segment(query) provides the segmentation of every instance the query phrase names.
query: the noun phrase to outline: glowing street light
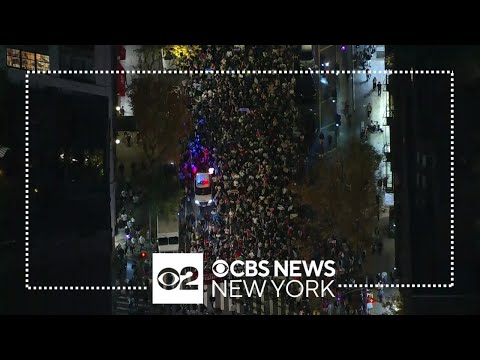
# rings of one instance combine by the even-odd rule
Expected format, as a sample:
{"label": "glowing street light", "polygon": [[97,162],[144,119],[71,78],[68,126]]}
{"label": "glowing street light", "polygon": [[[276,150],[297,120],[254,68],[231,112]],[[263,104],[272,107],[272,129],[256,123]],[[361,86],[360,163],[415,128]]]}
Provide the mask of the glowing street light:
{"label": "glowing street light", "polygon": [[117,145],[120,144],[120,139],[116,139],[115,142]]}
{"label": "glowing street light", "polygon": [[119,111],[121,110],[120,106],[116,106],[116,111],[120,112]]}

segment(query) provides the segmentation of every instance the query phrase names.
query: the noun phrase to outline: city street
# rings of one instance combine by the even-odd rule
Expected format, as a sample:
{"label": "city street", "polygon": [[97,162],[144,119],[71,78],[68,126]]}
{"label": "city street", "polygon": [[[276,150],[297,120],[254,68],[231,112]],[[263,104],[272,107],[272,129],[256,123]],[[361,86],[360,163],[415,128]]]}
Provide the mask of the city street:
{"label": "city street", "polygon": [[[371,63],[372,76],[368,82],[365,74],[346,75],[342,74],[328,76],[328,86],[319,92],[322,96],[319,112],[326,117],[322,123],[331,123],[324,130],[324,152],[319,151],[318,135],[311,149],[307,162],[307,168],[315,162],[320,153],[325,154],[345,145],[351,138],[360,137],[361,129],[367,122],[367,105],[371,104],[372,121],[384,126],[386,113],[386,91],[379,95],[373,91],[372,80],[374,76],[384,84],[385,74],[375,74],[384,70],[384,58],[373,56]],[[182,199],[179,205],[180,229],[184,228],[187,219],[193,215],[193,232],[180,237],[180,251],[184,252],[197,251],[209,253],[215,248],[215,255],[218,250],[217,246],[224,243],[231,233],[243,234],[240,224],[246,220],[235,214],[234,208],[221,215],[223,221],[212,223],[210,213],[215,206],[201,208],[194,204],[193,194]],[[228,314],[236,313],[263,314],[293,314],[295,311],[275,297],[269,291],[260,296],[255,296],[248,301],[249,305],[245,308],[240,302],[227,298],[222,300],[219,294],[212,307],[211,299],[212,285],[205,285],[204,305],[209,312]],[[368,252],[365,263],[365,268],[369,278],[374,279],[377,273],[390,272],[394,266],[394,240],[388,237],[389,229],[389,215],[386,207],[381,206],[378,231],[384,246],[381,254]],[[141,176],[142,170],[140,165],[144,157],[142,149],[137,145],[133,135],[131,139],[131,146],[127,146],[127,139],[123,136],[117,146],[118,163],[123,163],[123,178],[135,184],[135,178]],[[124,211],[134,216],[135,222],[144,234],[148,228],[148,211],[141,201],[136,205],[127,202]],[[209,138],[208,130],[197,128],[196,135],[201,137],[189,144],[190,158],[195,154],[197,163],[205,148],[202,144]],[[380,154],[388,142],[388,131],[369,134],[368,140]],[[241,188],[238,180],[240,176],[224,167],[217,181],[226,183],[232,181],[230,188]],[[351,59],[337,46],[331,46],[328,51],[338,53],[334,55],[339,63],[337,69],[348,70]],[[169,313],[196,313],[194,305],[183,308],[173,307],[155,307],[159,312],[163,308]],[[245,257],[248,253],[244,246],[240,248],[239,235],[229,247],[238,246],[231,258]],[[376,300],[370,314],[381,314],[385,312],[374,289],[373,295]],[[126,242],[124,229],[119,229],[116,238],[116,245],[124,246]],[[329,314],[345,314],[345,307],[341,305],[333,309],[328,309]],[[342,125],[336,128],[332,118],[335,112],[341,116]],[[129,300],[124,298],[117,298],[117,306],[124,310]],[[378,175],[382,179],[386,175],[385,165],[382,161]],[[131,261],[138,253],[138,245],[133,255],[127,250],[127,260]],[[260,248],[255,244],[249,257],[255,257],[253,249],[260,254]],[[146,249],[150,257],[153,250],[148,240]],[[210,153],[217,143],[210,143],[207,148]],[[393,290],[385,289],[386,297],[393,295]],[[213,93],[205,91],[203,96],[211,97]],[[265,133],[267,129],[259,129],[256,134]],[[217,168],[218,164],[216,160],[209,165]],[[243,121],[251,121],[252,117],[243,117]],[[281,199],[274,197],[270,199],[275,203]],[[248,171],[242,161],[238,165]],[[379,189],[379,193],[383,195],[383,184]],[[223,130],[225,138],[231,136]],[[243,149],[248,146],[248,142],[243,144]],[[229,203],[234,204],[233,200],[229,198]],[[297,310],[303,307],[298,303]],[[357,49],[363,51],[363,45]],[[237,211],[240,203],[237,199]],[[332,144],[329,137],[334,137]],[[266,235],[273,237],[273,232]],[[331,86],[336,87],[333,93]],[[217,203],[217,211],[221,208]],[[225,156],[232,156],[227,152]],[[277,207],[273,205],[271,211]],[[225,165],[235,164],[231,162]],[[224,240],[218,241],[226,236]]]}

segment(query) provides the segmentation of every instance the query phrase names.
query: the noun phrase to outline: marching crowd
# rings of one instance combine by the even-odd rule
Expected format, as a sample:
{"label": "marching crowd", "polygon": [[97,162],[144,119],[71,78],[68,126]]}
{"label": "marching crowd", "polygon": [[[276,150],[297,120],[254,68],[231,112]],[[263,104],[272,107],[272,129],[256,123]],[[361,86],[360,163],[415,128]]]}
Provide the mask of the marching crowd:
{"label": "marching crowd", "polygon": [[[289,76],[264,75],[199,75],[187,86],[192,99],[192,106],[197,132],[192,136],[189,148],[197,168],[199,166],[198,155],[207,161],[209,167],[213,164],[215,171],[213,178],[214,194],[214,205],[199,226],[190,226],[191,252],[204,252],[207,270],[216,259],[232,261],[238,258],[276,260],[296,257],[296,252],[291,245],[293,238],[305,236],[298,218],[298,207],[290,187],[295,180],[304,157],[301,145],[303,138],[299,111],[295,105],[295,77]],[[296,60],[296,52],[290,46],[281,46],[271,49],[256,46],[235,51],[226,47],[207,47],[191,64],[192,68],[209,69],[284,69],[293,68]]]}
{"label": "marching crowd", "polygon": [[[193,75],[189,80],[183,82],[183,89],[190,99],[195,128],[180,159],[179,174],[188,197],[192,197],[194,193],[194,183],[192,178],[196,172],[206,172],[213,168],[213,204],[203,211],[201,220],[189,214],[183,232],[189,240],[190,252],[204,252],[205,271],[210,271],[214,260],[222,259],[228,262],[238,259],[267,260],[271,262],[277,260],[296,259],[300,257],[296,244],[318,235],[308,233],[306,216],[301,209],[298,197],[293,189],[302,176],[306,155],[301,112],[297,106],[298,98],[295,76],[289,75],[256,74],[205,74]],[[286,45],[272,46],[247,46],[243,47],[211,46],[202,47],[201,55],[180,64],[181,69],[211,70],[286,70],[298,68],[298,47]],[[342,239],[325,239],[316,250],[316,259],[334,259],[337,265],[336,281],[341,283],[354,282],[353,275],[362,265],[366,252],[362,255],[350,250]],[[134,220],[122,209],[119,219],[120,226],[126,226],[131,253],[142,237],[135,231]],[[298,313],[309,314],[307,301],[294,302]],[[138,195],[128,191],[125,195],[134,203],[139,201]]]}
{"label": "marching crowd", "polygon": [[[213,167],[214,203],[199,222],[190,214],[186,227],[191,252],[204,252],[207,272],[215,260],[222,259],[230,262],[236,259],[273,260],[295,259],[300,256],[294,244],[316,234],[308,234],[298,198],[292,188],[301,175],[306,154],[301,115],[296,103],[296,80],[294,76],[265,74],[239,75],[225,75],[203,74],[192,78],[191,82],[186,84],[186,91],[192,100],[192,109],[195,122],[195,130],[181,159],[181,177],[189,180],[184,182],[188,194],[193,197],[192,167],[193,173]],[[201,55],[185,66],[196,69],[294,69],[297,64],[298,56],[296,48],[289,46],[266,47],[254,46],[233,50],[226,47],[205,47]],[[339,259],[337,281],[348,281],[359,261],[348,250],[342,242],[338,241],[339,251],[332,241],[325,241],[318,250],[318,259]]]}

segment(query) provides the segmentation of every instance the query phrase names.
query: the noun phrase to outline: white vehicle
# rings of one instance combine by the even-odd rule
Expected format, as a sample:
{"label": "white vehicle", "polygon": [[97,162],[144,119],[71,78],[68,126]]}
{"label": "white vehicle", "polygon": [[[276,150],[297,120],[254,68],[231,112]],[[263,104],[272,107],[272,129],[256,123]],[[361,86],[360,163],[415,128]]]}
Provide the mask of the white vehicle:
{"label": "white vehicle", "polygon": [[234,52],[245,51],[245,45],[234,45]]}
{"label": "white vehicle", "polygon": [[162,57],[162,61],[163,69],[166,70],[172,70],[176,69],[176,65],[175,60],[172,54],[170,54],[163,48],[161,49]]}
{"label": "white vehicle", "polygon": [[212,181],[210,173],[197,173],[195,177],[195,182],[194,186],[195,192],[195,204],[198,206],[205,207],[210,205],[213,203],[212,194]]}
{"label": "white vehicle", "polygon": [[177,253],[179,250],[179,217],[177,212],[168,216],[157,216],[157,239],[158,251],[161,253]]}
{"label": "white vehicle", "polygon": [[315,61],[313,51],[313,46],[311,45],[301,45],[300,64],[301,69],[313,69],[315,65]]}

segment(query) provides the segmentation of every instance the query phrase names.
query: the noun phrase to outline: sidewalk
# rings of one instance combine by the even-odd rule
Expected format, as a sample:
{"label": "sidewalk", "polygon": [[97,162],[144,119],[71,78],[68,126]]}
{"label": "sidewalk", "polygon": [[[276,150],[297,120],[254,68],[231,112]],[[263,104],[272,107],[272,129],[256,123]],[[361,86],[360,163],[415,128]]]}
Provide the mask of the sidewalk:
{"label": "sidewalk", "polygon": [[[135,132],[126,132],[131,135],[131,145],[132,146],[128,147],[126,139],[123,132],[119,132],[117,137],[120,141],[120,144],[116,144],[116,155],[117,159],[116,170],[116,175],[123,183],[125,179],[131,179],[132,174],[131,167],[132,163],[135,163],[136,169],[140,171],[142,161],[147,161],[143,150],[141,144],[137,144]],[[124,167],[124,178],[122,179],[119,169],[121,163]]]}
{"label": "sidewalk", "polygon": [[[375,123],[376,121],[385,132],[368,133],[368,142],[383,156],[377,174],[377,178],[383,178],[386,173],[385,156],[383,155],[385,145],[389,143],[389,139],[390,135],[387,127],[384,126],[386,122],[386,109],[388,93],[386,91],[384,70],[385,66],[384,56],[377,57],[377,53],[382,54],[381,47],[377,45],[377,51],[373,56],[371,60],[371,78],[366,82],[366,74],[354,74],[355,90],[355,123],[357,134],[360,135],[360,126],[361,122],[367,123],[367,104],[371,102],[372,108],[371,120]],[[389,275],[395,264],[395,243],[394,239],[389,237],[389,216],[388,207],[383,205],[383,189],[378,189],[381,195],[380,212],[378,226],[383,247],[381,255],[377,252],[372,254],[371,249],[367,249],[367,257],[365,263],[365,268],[368,275],[374,278],[377,273],[387,272]],[[378,290],[374,289],[374,297],[378,301],[373,304],[373,308],[371,314],[376,315],[383,314],[386,310],[378,300]],[[384,298],[398,295],[398,288],[384,288]],[[382,83],[382,91],[380,97],[375,89],[374,92],[372,81],[374,77]],[[360,46],[360,50],[363,50],[364,46]]]}
{"label": "sidewalk", "polygon": [[[324,92],[319,89],[317,103],[317,114],[322,117],[321,120],[322,128],[315,135],[314,141],[310,148],[306,161],[305,168],[307,174],[314,164],[316,159],[322,154],[319,137],[320,131],[324,134],[323,149],[323,155],[327,155],[335,150],[337,146],[342,146],[349,138],[360,135],[360,125],[355,126],[354,116],[352,116],[352,125],[350,127],[344,112],[346,103],[348,104],[349,112],[353,114],[353,96],[352,79],[351,75],[347,78],[347,74],[340,74],[336,75],[327,75],[328,81],[335,81],[336,102],[332,104],[332,99],[328,98],[322,98]],[[336,59],[339,66],[339,70],[351,70],[351,59],[349,55],[347,56],[342,52],[339,46],[335,46],[336,50]],[[337,128],[335,124],[335,114],[341,115],[341,126]],[[331,144],[329,142],[329,135],[332,139]],[[317,86],[323,86],[318,81]],[[317,63],[319,64],[319,60],[316,59]]]}
{"label": "sidewalk", "polygon": [[[121,210],[119,198],[126,180],[130,180],[131,184],[134,188],[137,186],[136,177],[132,175],[131,163],[136,163],[136,172],[140,173],[142,170],[140,165],[145,156],[140,145],[137,145],[135,136],[132,133],[131,146],[127,147],[127,142],[122,133],[117,135],[119,136],[121,143],[116,145],[117,167],[117,175],[119,179],[117,191],[117,213],[116,215],[118,219]],[[124,206],[127,214],[131,214],[135,220],[135,227],[141,228],[140,233],[146,238],[143,250],[149,254],[150,260],[153,250],[153,246],[146,235],[149,226],[148,209],[145,203],[140,199],[139,203],[134,205],[132,201],[127,201]],[[125,228],[118,228],[115,237],[115,248],[119,245],[124,249],[126,243]],[[128,248],[126,255],[126,261],[137,259],[140,252],[140,246],[137,241],[133,255]],[[122,162],[124,166],[124,176],[121,178],[118,167]],[[119,279],[123,285],[126,279]]]}
{"label": "sidewalk", "polygon": [[[360,122],[356,120],[354,105],[354,96],[353,91],[356,86],[355,79],[352,74],[339,74],[337,77],[337,114],[341,115],[341,126],[339,127],[338,142],[338,146],[342,146],[352,138],[358,138],[360,134]],[[352,70],[352,62],[350,56],[348,56],[345,61],[340,62],[340,70]],[[349,122],[344,109],[348,106],[350,115],[352,113],[351,122]],[[340,49],[337,49],[338,55],[339,58],[343,56]]]}

